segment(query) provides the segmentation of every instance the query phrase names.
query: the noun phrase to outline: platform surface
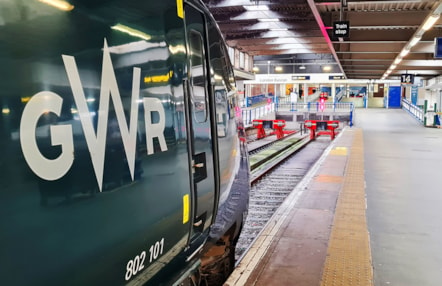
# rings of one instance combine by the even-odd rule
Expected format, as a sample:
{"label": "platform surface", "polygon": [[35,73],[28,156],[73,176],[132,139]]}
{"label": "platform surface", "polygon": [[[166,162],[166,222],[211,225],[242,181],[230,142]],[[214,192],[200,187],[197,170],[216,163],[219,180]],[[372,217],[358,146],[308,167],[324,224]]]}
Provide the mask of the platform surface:
{"label": "platform surface", "polygon": [[225,285],[411,285],[442,285],[442,229],[440,221],[442,214],[442,190],[441,186],[442,170],[442,130],[423,127],[408,114],[401,110],[371,109],[357,109],[354,128],[348,127],[338,136],[273,217]]}
{"label": "platform surface", "polygon": [[365,152],[365,170],[367,201],[367,215],[373,261],[375,285],[425,286],[442,285],[442,146],[442,130],[422,127],[417,121],[403,110],[368,109],[356,114],[356,125],[363,127]]}

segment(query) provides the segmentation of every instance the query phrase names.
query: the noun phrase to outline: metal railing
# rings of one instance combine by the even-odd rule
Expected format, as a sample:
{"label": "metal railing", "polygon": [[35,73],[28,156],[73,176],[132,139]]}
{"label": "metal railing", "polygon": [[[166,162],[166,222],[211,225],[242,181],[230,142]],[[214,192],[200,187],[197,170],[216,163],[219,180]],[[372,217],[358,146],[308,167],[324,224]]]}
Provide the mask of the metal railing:
{"label": "metal railing", "polygon": [[283,111],[289,111],[295,113],[323,112],[330,113],[349,113],[350,117],[350,127],[353,123],[354,111],[354,104],[350,102],[328,103],[324,103],[324,108],[321,110],[320,102],[296,103],[292,103],[284,101],[278,101],[278,103],[273,103],[253,108],[248,108],[242,109],[242,113],[243,121],[245,126],[251,126],[254,119],[263,119],[268,115],[274,112]]}
{"label": "metal railing", "polygon": [[402,100],[402,109],[403,109],[407,111],[421,123],[424,124],[425,113],[423,109],[416,105],[415,105],[410,101],[404,98]]}
{"label": "metal railing", "polygon": [[269,104],[253,108],[246,108],[242,110],[242,115],[245,126],[249,126],[251,125],[253,120],[256,119],[261,119],[267,115],[275,111],[275,105],[276,104],[273,103]]}
{"label": "metal railing", "polygon": [[349,112],[354,111],[354,104],[350,102],[323,103],[323,105],[319,102],[296,103],[284,102],[278,102],[275,106],[275,111],[282,111],[305,112],[317,112],[321,111],[328,112]]}

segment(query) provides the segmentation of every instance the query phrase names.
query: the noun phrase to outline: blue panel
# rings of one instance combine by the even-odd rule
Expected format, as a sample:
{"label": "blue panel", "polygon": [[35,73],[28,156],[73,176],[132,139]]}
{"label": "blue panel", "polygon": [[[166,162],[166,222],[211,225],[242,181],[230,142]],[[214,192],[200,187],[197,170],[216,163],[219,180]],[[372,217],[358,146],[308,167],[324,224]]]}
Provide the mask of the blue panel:
{"label": "blue panel", "polygon": [[411,100],[414,105],[417,105],[418,93],[418,86],[414,85],[411,88]]}
{"label": "blue panel", "polygon": [[366,95],[366,87],[364,86],[353,86],[351,87],[350,88],[350,97],[362,97]]}
{"label": "blue panel", "polygon": [[434,58],[442,58],[442,38],[440,37],[436,38],[435,39],[435,45]]}
{"label": "blue panel", "polygon": [[330,94],[331,96],[331,87],[321,87],[321,92],[327,92],[329,96]]}
{"label": "blue panel", "polygon": [[401,87],[399,86],[393,86],[389,88],[388,105],[389,108],[400,108],[401,104]]}

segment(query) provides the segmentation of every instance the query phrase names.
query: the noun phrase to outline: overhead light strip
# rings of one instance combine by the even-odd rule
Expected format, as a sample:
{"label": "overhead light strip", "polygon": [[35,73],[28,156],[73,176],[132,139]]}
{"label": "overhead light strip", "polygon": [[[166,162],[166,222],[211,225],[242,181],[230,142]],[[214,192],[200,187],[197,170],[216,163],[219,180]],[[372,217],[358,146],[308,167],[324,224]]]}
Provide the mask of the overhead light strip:
{"label": "overhead light strip", "polygon": [[406,48],[404,48],[399,55],[399,56],[403,58],[404,57],[410,52],[410,50]]}
{"label": "overhead light strip", "polygon": [[263,22],[277,22],[280,20],[277,18],[261,18],[259,19],[258,20],[258,21]]}
{"label": "overhead light strip", "polygon": [[266,5],[246,5],[242,6],[248,11],[265,11],[269,10],[269,7]]}
{"label": "overhead light strip", "polygon": [[434,14],[427,18],[423,26],[422,25],[422,30],[426,31],[430,29],[436,22],[439,19],[440,15],[441,14],[434,15]]}
{"label": "overhead light strip", "polygon": [[416,45],[421,39],[421,37],[415,36],[414,36],[410,42],[410,47],[412,47]]}
{"label": "overhead light strip", "polygon": [[426,18],[424,22],[417,30],[414,34],[410,41],[406,44],[400,53],[396,58],[389,68],[384,74],[382,78],[383,79],[389,75],[397,66],[402,60],[406,56],[407,56],[411,49],[413,47],[420,41],[424,33],[433,27],[433,25],[437,22],[440,17],[440,12],[442,9],[442,4],[437,4],[439,5],[434,6],[432,11],[430,15]]}

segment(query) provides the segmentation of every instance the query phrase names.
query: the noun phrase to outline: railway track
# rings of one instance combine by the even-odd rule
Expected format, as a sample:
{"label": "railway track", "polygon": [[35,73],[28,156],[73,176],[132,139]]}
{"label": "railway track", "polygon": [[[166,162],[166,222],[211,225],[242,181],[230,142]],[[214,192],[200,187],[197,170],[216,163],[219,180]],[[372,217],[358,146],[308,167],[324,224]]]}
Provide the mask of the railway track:
{"label": "railway track", "polygon": [[288,135],[281,139],[276,139],[276,136],[274,135],[269,136],[265,138],[258,140],[254,140],[248,141],[248,145],[249,155],[254,155],[272,146],[273,145],[291,138],[294,137],[304,137],[306,136],[306,132],[302,132],[298,133],[295,133]]}
{"label": "railway track", "polygon": [[317,160],[330,143],[330,138],[326,137],[319,137],[314,141],[309,142],[306,138],[298,142],[298,148],[293,147],[295,150],[293,154],[272,163],[277,165],[275,166],[262,167],[261,174],[257,174],[259,170],[252,171],[252,186],[250,194],[250,198],[248,215],[243,229],[237,244],[235,256],[238,264],[253,241],[258,235],[275,211],[301,180],[311,167]]}

